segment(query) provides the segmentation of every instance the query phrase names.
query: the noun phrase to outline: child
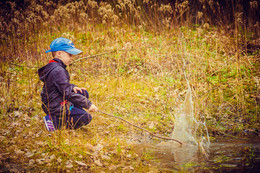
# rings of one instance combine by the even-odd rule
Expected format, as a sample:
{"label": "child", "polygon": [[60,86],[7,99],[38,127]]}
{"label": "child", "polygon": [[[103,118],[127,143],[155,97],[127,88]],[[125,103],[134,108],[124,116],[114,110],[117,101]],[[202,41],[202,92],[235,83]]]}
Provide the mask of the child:
{"label": "child", "polygon": [[54,59],[50,60],[48,64],[38,70],[40,80],[44,82],[44,85],[41,93],[42,103],[42,107],[45,113],[50,116],[53,122],[55,129],[59,129],[64,126],[71,129],[76,129],[85,125],[89,124],[92,119],[91,115],[82,108],[86,108],[90,111],[95,112],[99,110],[89,99],[89,95],[85,88],[80,88],[75,85],[70,83],[70,77],[68,72],[66,68],[72,61],[74,57],[73,55],[76,55],[83,52],[80,50],[75,48],[74,44],[68,39],[61,37],[52,41],[50,45],[51,49],[46,51],[46,53],[51,52]]}

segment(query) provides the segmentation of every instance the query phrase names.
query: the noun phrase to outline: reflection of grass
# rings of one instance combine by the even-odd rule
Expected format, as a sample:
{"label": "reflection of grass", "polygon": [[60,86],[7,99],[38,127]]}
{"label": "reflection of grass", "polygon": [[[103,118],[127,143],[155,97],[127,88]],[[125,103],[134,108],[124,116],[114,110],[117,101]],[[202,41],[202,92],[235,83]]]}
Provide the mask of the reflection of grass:
{"label": "reflection of grass", "polygon": [[215,157],[213,161],[216,163],[221,163],[230,161],[232,158],[222,154],[222,155]]}
{"label": "reflection of grass", "polygon": [[243,157],[242,161],[243,161],[242,165],[249,166],[253,165],[255,161],[256,157],[256,153],[255,149],[251,146],[249,147],[245,147],[242,151]]}
{"label": "reflection of grass", "polygon": [[[255,157],[256,156],[255,151],[253,147],[244,147],[246,148],[238,149],[240,150],[233,152],[235,153],[230,153],[228,154],[233,156],[227,156],[226,157],[227,153],[223,154],[221,154],[217,156],[213,159],[214,163],[218,164],[220,168],[221,167],[233,167],[242,166],[246,166],[246,167],[254,165]],[[238,157],[242,159],[236,160],[234,163],[234,158],[235,158]]]}
{"label": "reflection of grass", "polygon": [[[193,167],[198,165],[198,163],[193,162],[189,162],[184,164],[183,163],[183,167],[184,167],[188,168]],[[199,165],[202,166],[204,165]]]}

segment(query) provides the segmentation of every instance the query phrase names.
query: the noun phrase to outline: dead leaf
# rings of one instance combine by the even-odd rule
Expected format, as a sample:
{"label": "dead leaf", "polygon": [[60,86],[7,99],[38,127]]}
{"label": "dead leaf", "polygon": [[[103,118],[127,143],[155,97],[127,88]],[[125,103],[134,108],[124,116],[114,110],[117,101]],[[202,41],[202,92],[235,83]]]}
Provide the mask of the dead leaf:
{"label": "dead leaf", "polygon": [[37,141],[36,144],[42,146],[46,145],[46,142],[41,141]]}
{"label": "dead leaf", "polygon": [[151,122],[148,127],[151,129],[154,128],[154,124],[155,123]]}
{"label": "dead leaf", "polygon": [[108,155],[103,155],[100,157],[104,160],[108,160],[107,161],[111,159]]}
{"label": "dead leaf", "polygon": [[26,121],[30,121],[32,119],[27,115],[29,114],[23,114],[23,120]]}
{"label": "dead leaf", "polygon": [[27,123],[25,123],[26,128],[27,127],[31,127],[31,124]]}
{"label": "dead leaf", "polygon": [[133,170],[135,169],[131,166],[126,166],[128,167],[123,168],[123,171],[132,170]]}
{"label": "dead leaf", "polygon": [[160,87],[154,87],[154,91],[157,92],[159,91]]}
{"label": "dead leaf", "polygon": [[22,151],[18,149],[19,150],[15,150],[15,153],[19,155],[20,154],[24,154],[24,151]]}
{"label": "dead leaf", "polygon": [[78,165],[83,166],[88,166],[86,164],[80,161],[75,161]]}
{"label": "dead leaf", "polygon": [[32,152],[28,151],[26,154],[27,157],[29,158],[33,156],[35,154]]}
{"label": "dead leaf", "polygon": [[54,160],[56,157],[54,154],[50,156],[50,161]]}
{"label": "dead leaf", "polygon": [[93,151],[91,152],[95,151],[95,147],[89,143],[86,143],[86,148],[88,148],[88,150]]}
{"label": "dead leaf", "polygon": [[103,149],[103,145],[99,144],[98,144],[93,148],[95,148],[95,152],[99,152]]}
{"label": "dead leaf", "polygon": [[37,138],[41,135],[42,131],[39,132],[35,135]]}
{"label": "dead leaf", "polygon": [[20,117],[21,113],[18,111],[14,111],[14,116],[15,118]]}
{"label": "dead leaf", "polygon": [[69,139],[66,139],[64,142],[65,145],[69,145],[70,141],[69,143]]}
{"label": "dead leaf", "polygon": [[4,136],[0,136],[0,141],[2,141],[6,138]]}
{"label": "dead leaf", "polygon": [[61,160],[63,159],[59,158],[57,159],[58,163],[61,163],[63,161]]}
{"label": "dead leaf", "polygon": [[98,160],[95,160],[94,163],[98,166],[102,167],[104,165],[100,162],[99,158]]}
{"label": "dead leaf", "polygon": [[30,161],[29,159],[29,166],[31,166],[35,164],[35,160],[31,159]]}
{"label": "dead leaf", "polygon": [[20,122],[14,122],[8,127],[13,127],[11,128],[18,127],[20,124]]}
{"label": "dead leaf", "polygon": [[73,166],[71,159],[70,161],[69,159],[66,163],[66,168],[71,169]]}
{"label": "dead leaf", "polygon": [[41,165],[44,164],[45,159],[43,158],[41,159],[36,159],[36,162]]}

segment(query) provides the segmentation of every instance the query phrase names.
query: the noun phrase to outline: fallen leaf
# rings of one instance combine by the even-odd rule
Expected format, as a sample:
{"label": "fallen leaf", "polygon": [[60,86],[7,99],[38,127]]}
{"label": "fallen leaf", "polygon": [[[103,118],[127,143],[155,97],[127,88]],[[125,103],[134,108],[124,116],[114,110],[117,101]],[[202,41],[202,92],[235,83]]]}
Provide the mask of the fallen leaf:
{"label": "fallen leaf", "polygon": [[110,160],[111,158],[110,157],[106,155],[102,155],[101,158],[104,160]]}
{"label": "fallen leaf", "polygon": [[154,128],[154,123],[152,121],[148,127],[151,129]]}
{"label": "fallen leaf", "polygon": [[18,111],[14,111],[14,115],[15,119],[16,117],[20,117],[21,113]]}
{"label": "fallen leaf", "polygon": [[36,144],[42,146],[43,146],[47,143],[41,141],[37,141]]}
{"label": "fallen leaf", "polygon": [[128,167],[123,168],[123,172],[127,171],[128,170],[133,170],[135,169],[131,166],[126,166]]}
{"label": "fallen leaf", "polygon": [[2,141],[6,138],[4,136],[0,136],[0,141]]}
{"label": "fallen leaf", "polygon": [[69,145],[70,141],[69,143],[69,139],[66,139],[64,142],[65,145]]}
{"label": "fallen leaf", "polygon": [[60,163],[63,161],[61,160],[63,159],[59,158],[56,160]]}
{"label": "fallen leaf", "polygon": [[27,123],[25,123],[26,128],[27,127],[31,127],[31,124]]}
{"label": "fallen leaf", "polygon": [[70,161],[69,159],[66,163],[66,168],[71,169],[73,166],[71,159]]}
{"label": "fallen leaf", "polygon": [[56,157],[54,154],[50,156],[50,161],[54,160]]}
{"label": "fallen leaf", "polygon": [[19,150],[15,150],[15,153],[19,155],[20,154],[24,154],[24,151]]}
{"label": "fallen leaf", "polygon": [[10,130],[9,132],[8,130],[3,133],[4,136],[10,134]]}
{"label": "fallen leaf", "polygon": [[89,143],[87,143],[86,146],[86,148],[90,150],[91,151],[95,151],[95,147]]}
{"label": "fallen leaf", "polygon": [[100,162],[99,158],[98,160],[95,160],[94,163],[98,166],[102,167],[104,165]]}
{"label": "fallen leaf", "polygon": [[99,144],[96,144],[98,145],[93,148],[95,148],[95,152],[99,152],[103,149],[103,145]]}
{"label": "fallen leaf", "polygon": [[80,161],[75,161],[78,165],[83,166],[88,166],[86,164]]}
{"label": "fallen leaf", "polygon": [[26,121],[30,121],[31,118],[26,114],[23,114],[23,120]]}
{"label": "fallen leaf", "polygon": [[8,127],[13,127],[11,128],[15,127],[18,127],[20,124],[20,122],[14,122]]}
{"label": "fallen leaf", "polygon": [[154,91],[157,92],[159,91],[160,87],[154,87]]}
{"label": "fallen leaf", "polygon": [[31,159],[30,161],[29,159],[29,166],[31,166],[35,164],[35,160]]}
{"label": "fallen leaf", "polygon": [[36,159],[36,162],[41,165],[44,164],[45,159],[43,158],[41,159]]}
{"label": "fallen leaf", "polygon": [[26,154],[27,157],[29,158],[33,156],[35,154],[32,152],[28,151]]}

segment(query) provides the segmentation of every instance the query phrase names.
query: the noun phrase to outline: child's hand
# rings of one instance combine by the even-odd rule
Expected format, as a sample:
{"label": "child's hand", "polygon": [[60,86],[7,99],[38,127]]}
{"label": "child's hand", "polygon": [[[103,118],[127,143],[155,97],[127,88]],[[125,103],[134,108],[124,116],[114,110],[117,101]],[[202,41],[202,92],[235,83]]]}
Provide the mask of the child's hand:
{"label": "child's hand", "polygon": [[76,94],[79,90],[80,92],[81,94],[82,92],[82,90],[86,90],[86,88],[84,88],[74,87],[73,90]]}
{"label": "child's hand", "polygon": [[98,108],[93,104],[92,104],[89,109],[90,112],[97,112],[98,110]]}

